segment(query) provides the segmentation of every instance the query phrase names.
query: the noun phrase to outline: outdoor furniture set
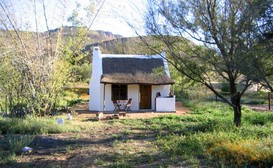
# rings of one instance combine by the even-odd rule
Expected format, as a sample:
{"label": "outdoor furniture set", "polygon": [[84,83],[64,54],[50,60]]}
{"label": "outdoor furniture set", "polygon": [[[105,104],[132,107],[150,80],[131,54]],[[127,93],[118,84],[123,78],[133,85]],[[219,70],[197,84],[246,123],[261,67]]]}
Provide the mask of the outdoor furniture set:
{"label": "outdoor furniture set", "polygon": [[128,99],[130,100],[113,100],[114,110],[112,111],[132,111],[131,108],[132,102],[132,98]]}

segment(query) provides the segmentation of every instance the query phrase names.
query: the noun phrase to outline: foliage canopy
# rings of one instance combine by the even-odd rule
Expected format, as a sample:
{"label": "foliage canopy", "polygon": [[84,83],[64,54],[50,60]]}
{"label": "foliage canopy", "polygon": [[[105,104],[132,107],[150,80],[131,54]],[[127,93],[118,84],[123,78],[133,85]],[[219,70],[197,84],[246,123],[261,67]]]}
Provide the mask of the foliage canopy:
{"label": "foliage canopy", "polygon": [[[264,15],[272,6],[272,0],[265,1],[259,0],[250,1],[246,0],[242,0],[234,1],[230,0],[170,1],[158,0],[154,1],[150,0],[146,16],[146,31],[156,39],[161,41],[166,47],[166,51],[170,57],[168,60],[179,72],[179,73],[196,82],[203,84],[219,97],[234,108],[234,122],[238,127],[241,122],[241,110],[240,99],[247,89],[255,81],[248,74],[260,73],[252,69],[251,64],[257,57],[255,48],[258,46],[258,40],[262,38],[258,23]],[[212,84],[217,81],[221,81],[229,83],[229,91],[230,99],[224,97]],[[259,55],[264,60],[272,59],[272,54],[269,57]],[[192,39],[195,43],[189,43],[186,38]],[[256,66],[260,66],[258,63]]]}

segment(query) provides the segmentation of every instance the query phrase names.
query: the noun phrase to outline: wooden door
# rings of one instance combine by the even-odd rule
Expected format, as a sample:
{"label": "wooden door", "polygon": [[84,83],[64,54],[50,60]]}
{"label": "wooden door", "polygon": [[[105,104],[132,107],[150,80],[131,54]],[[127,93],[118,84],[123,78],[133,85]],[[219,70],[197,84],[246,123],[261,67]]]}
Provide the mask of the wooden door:
{"label": "wooden door", "polygon": [[151,109],[151,85],[140,85],[140,109]]}

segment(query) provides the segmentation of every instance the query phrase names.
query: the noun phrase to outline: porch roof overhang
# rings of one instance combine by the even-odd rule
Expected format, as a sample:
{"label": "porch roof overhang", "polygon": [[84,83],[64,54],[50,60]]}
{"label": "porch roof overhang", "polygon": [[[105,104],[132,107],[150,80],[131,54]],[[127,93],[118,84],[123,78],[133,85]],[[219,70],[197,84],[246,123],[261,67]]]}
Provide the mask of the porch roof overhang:
{"label": "porch roof overhang", "polygon": [[106,74],[102,75],[101,79],[101,83],[110,84],[138,84],[157,85],[168,85],[176,83],[165,74],[163,75],[158,75],[139,73],[133,74],[119,73],[115,73],[113,74]]}

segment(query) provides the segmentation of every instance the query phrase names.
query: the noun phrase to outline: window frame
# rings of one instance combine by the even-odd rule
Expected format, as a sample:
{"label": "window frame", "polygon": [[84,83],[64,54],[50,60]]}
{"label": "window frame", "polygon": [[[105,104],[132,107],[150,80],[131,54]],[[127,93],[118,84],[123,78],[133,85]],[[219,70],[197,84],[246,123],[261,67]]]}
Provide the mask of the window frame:
{"label": "window frame", "polygon": [[112,84],[111,87],[111,98],[112,102],[114,100],[127,100],[128,98],[128,85],[122,84]]}

